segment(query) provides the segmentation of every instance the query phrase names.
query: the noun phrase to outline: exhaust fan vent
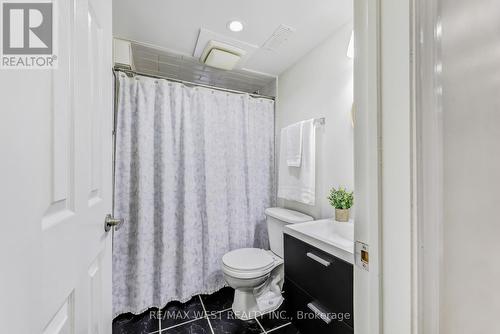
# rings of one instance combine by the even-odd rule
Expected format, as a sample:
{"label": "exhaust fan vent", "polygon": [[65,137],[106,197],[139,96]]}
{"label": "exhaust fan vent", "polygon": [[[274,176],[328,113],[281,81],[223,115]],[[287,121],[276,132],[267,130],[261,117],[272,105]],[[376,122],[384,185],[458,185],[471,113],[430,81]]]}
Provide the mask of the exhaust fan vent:
{"label": "exhaust fan vent", "polygon": [[289,26],[288,26],[281,24],[273,33],[264,44],[262,48],[273,51],[275,50],[290,38],[290,37],[295,31],[295,29]]}
{"label": "exhaust fan vent", "polygon": [[200,61],[204,63],[209,66],[225,70],[232,70],[237,65],[241,58],[246,52],[243,50],[228,44],[222,43],[217,41],[211,40],[207,45],[204,50],[200,59]]}

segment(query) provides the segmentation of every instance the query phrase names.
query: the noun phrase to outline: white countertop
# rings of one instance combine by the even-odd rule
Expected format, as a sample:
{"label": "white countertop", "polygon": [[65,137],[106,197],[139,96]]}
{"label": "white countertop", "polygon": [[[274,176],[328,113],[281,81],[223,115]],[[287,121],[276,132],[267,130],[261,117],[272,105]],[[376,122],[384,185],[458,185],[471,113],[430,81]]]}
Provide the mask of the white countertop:
{"label": "white countertop", "polygon": [[315,247],[354,265],[354,223],[352,220],[348,222],[338,222],[331,218],[302,223],[290,224],[285,226],[284,233],[292,236]]}

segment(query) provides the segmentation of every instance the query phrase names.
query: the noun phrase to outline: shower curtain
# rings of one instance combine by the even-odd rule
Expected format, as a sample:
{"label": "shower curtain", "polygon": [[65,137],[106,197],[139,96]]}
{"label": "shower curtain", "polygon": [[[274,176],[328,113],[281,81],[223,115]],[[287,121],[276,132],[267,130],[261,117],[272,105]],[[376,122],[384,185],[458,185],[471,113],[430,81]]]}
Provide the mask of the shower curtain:
{"label": "shower curtain", "polygon": [[115,216],[126,219],[123,227],[114,234],[113,255],[113,297],[114,315],[129,312],[137,314],[153,306],[162,307],[171,300],[186,301],[196,294],[214,292],[225,285],[221,269],[221,258],[227,251],[244,247],[267,247],[268,243],[264,209],[274,204],[274,104],[273,100],[253,98],[245,94],[235,94],[144,77],[131,78],[119,73],[119,98],[117,118],[115,194]]}

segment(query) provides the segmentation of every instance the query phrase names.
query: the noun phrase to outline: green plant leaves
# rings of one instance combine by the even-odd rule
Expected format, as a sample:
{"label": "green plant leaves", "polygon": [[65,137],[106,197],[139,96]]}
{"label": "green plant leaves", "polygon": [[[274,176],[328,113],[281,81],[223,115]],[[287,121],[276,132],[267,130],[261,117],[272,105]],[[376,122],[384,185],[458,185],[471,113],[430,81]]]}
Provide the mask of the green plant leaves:
{"label": "green plant leaves", "polygon": [[337,209],[348,209],[352,207],[354,199],[353,192],[347,192],[345,187],[340,186],[338,190],[334,188],[331,188],[329,196],[327,198],[332,206]]}

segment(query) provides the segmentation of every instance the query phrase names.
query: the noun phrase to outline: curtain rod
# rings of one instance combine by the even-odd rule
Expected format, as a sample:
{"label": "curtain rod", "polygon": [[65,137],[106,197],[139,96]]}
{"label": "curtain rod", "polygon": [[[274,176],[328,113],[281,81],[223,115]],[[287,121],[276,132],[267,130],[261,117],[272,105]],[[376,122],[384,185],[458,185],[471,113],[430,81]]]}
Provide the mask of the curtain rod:
{"label": "curtain rod", "polygon": [[234,93],[239,94],[247,94],[252,97],[269,99],[271,100],[275,100],[275,97],[271,96],[257,94],[255,93],[251,93],[235,90],[213,86],[176,79],[164,76],[150,74],[123,68],[121,67],[114,67],[112,71],[118,72],[122,72],[129,76],[133,76],[137,75],[159,79],[162,79],[179,83],[189,86],[197,86],[211,89],[221,91]]}

